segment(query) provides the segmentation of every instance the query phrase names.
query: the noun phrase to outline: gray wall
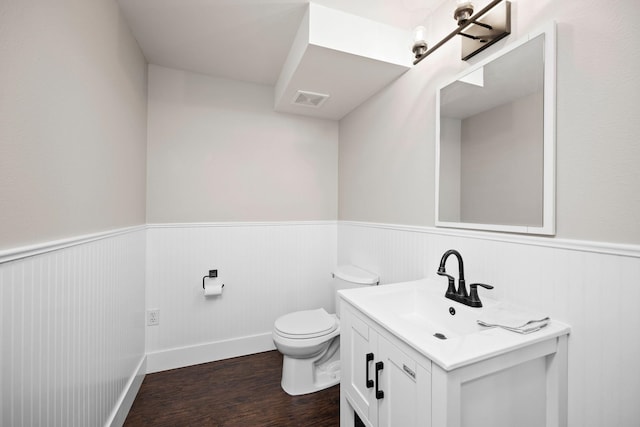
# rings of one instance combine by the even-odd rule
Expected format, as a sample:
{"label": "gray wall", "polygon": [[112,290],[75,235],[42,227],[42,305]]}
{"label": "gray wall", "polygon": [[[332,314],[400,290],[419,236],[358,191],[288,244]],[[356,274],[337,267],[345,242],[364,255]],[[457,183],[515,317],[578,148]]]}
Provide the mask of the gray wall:
{"label": "gray wall", "polygon": [[461,137],[462,120],[442,116],[440,124],[440,138],[441,142],[440,147],[439,194],[439,219],[442,221],[459,222],[461,214]]}
{"label": "gray wall", "polygon": [[[640,93],[640,50],[636,49],[640,29],[633,21],[640,11],[640,3],[630,0],[605,3],[593,0],[543,1],[512,2],[512,41],[552,20],[557,22],[558,35],[557,98],[557,237],[587,240],[627,243],[640,243],[640,169],[637,164],[640,157],[640,144],[636,141],[640,130],[635,97],[628,95]],[[454,39],[350,114],[340,122],[340,163],[339,219],[431,226],[434,222],[435,89],[469,65],[459,60],[459,39]],[[454,23],[450,16],[453,5],[448,2],[436,10],[429,24],[431,44],[452,30]],[[594,37],[593,22],[598,22],[598,36]]]}
{"label": "gray wall", "polygon": [[461,123],[461,167],[460,214],[462,222],[492,224],[542,226],[543,210],[543,126],[543,93],[539,92],[523,97],[512,102],[466,118]]}
{"label": "gray wall", "polygon": [[273,87],[246,83],[149,65],[148,172],[147,218],[149,223],[174,222],[324,220],[335,220],[337,216],[337,178],[338,122],[273,112]]}
{"label": "gray wall", "polygon": [[116,2],[109,0],[82,2],[64,0],[59,2],[8,0],[0,2],[0,32],[2,65],[0,69],[0,249],[145,223],[146,118],[146,71],[145,60],[122,17]]}

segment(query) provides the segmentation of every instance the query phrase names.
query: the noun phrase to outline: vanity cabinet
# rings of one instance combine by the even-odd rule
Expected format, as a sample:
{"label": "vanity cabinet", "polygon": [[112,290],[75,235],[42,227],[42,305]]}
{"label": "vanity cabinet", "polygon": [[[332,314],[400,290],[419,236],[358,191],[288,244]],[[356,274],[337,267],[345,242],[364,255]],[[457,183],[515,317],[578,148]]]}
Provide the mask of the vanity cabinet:
{"label": "vanity cabinet", "polygon": [[[545,328],[546,332],[528,338],[503,331],[488,331],[480,338],[471,338],[475,346],[482,347],[483,342],[497,339],[522,343],[512,347],[509,351],[490,354],[451,366],[430,358],[421,349],[425,344],[447,346],[453,354],[467,351],[468,342],[454,340],[438,341],[425,331],[415,338],[415,346],[407,330],[397,334],[392,327],[385,326],[384,313],[379,317],[374,311],[364,311],[344,297],[341,302],[341,342],[340,425],[346,427],[365,425],[369,427],[514,427],[567,427],[567,341],[569,328],[555,322]],[[367,295],[353,292],[344,295]]]}
{"label": "vanity cabinet", "polygon": [[[418,362],[413,350],[408,346],[398,341],[357,312],[353,307],[347,306],[342,310],[341,325],[341,347],[342,371],[341,400],[348,399],[348,405],[354,408],[365,425],[373,427],[414,426],[431,426],[431,381],[430,370]],[[355,418],[353,411],[342,411],[341,416],[341,426],[353,426]],[[346,408],[345,402],[341,402],[341,407]]]}

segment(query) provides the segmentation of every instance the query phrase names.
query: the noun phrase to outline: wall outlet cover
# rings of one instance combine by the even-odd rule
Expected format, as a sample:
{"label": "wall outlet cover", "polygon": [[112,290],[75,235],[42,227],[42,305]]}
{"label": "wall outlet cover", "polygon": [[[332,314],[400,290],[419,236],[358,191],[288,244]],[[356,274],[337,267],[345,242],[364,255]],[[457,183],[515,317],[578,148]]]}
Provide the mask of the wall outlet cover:
{"label": "wall outlet cover", "polygon": [[159,318],[160,310],[158,309],[149,309],[151,310],[147,310],[147,325],[150,326],[154,326],[159,325]]}

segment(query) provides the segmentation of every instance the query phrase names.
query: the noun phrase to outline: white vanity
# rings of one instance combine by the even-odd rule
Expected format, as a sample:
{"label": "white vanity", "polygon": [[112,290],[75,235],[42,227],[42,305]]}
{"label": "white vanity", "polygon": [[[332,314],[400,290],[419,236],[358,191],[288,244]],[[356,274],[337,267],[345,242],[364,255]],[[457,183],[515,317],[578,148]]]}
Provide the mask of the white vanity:
{"label": "white vanity", "polygon": [[[525,309],[489,300],[481,284],[470,284],[468,295],[464,286],[462,260],[458,252],[449,250],[444,255],[437,273],[449,278],[450,282],[423,280],[339,292],[341,299],[341,426],[438,427],[561,427],[567,425],[567,343],[570,327],[553,319],[535,332],[523,334],[499,328],[485,328],[476,323],[493,312],[526,313]],[[555,235],[555,93],[556,31],[554,22],[509,44],[499,52],[472,66],[437,91],[435,226],[543,235]],[[457,292],[452,277],[445,273],[444,264],[450,252],[457,254],[459,270]],[[477,303],[478,290],[484,307],[468,307]]]}
{"label": "white vanity", "polygon": [[340,291],[341,305],[341,427],[356,425],[402,427],[422,426],[441,427],[514,427],[567,426],[567,340],[570,327],[552,319],[547,326],[533,333],[521,334],[498,328],[483,328],[476,323],[484,311],[494,308],[498,303],[483,296],[484,308],[472,308],[443,297],[446,286],[442,282],[425,279],[370,288]]}

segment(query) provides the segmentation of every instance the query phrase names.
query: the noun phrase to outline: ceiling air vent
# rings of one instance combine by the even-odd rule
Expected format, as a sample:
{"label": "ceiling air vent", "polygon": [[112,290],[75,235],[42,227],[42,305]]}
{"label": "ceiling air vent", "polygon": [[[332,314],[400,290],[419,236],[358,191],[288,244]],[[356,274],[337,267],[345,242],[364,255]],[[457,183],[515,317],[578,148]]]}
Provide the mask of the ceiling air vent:
{"label": "ceiling air vent", "polygon": [[293,100],[293,104],[298,105],[316,108],[318,108],[328,99],[329,95],[325,94],[311,92],[298,90],[295,95]]}

